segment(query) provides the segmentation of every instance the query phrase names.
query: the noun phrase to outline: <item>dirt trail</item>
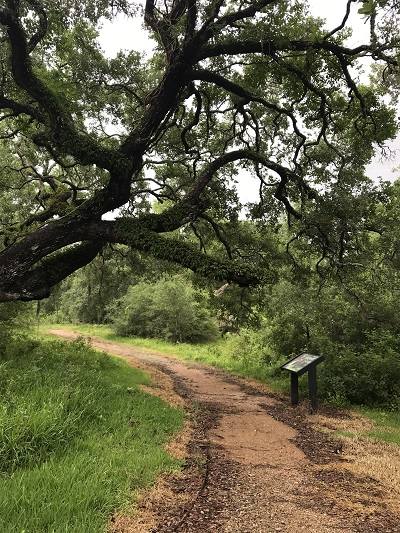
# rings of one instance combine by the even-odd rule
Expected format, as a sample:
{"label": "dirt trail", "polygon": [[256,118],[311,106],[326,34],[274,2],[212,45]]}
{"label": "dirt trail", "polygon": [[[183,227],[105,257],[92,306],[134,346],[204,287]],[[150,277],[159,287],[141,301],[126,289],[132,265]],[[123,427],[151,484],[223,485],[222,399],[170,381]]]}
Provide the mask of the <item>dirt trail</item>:
{"label": "dirt trail", "polygon": [[[305,404],[291,408],[287,400],[276,395],[255,381],[233,377],[214,368],[180,361],[170,356],[139,348],[133,348],[91,337],[91,346],[128,359],[129,363],[149,371],[158,387],[149,392],[159,394],[171,403],[184,406],[191,415],[188,426],[171,447],[171,451],[184,456],[187,466],[181,474],[164,476],[153,490],[141,496],[136,514],[115,517],[111,529],[115,533],[183,532],[188,533],[268,533],[272,532],[291,533],[306,531],[313,533],[365,532],[400,533],[400,495],[361,470],[353,467],[358,458],[347,454],[343,443],[332,440],[327,433],[314,429]],[[350,416],[346,413],[326,412],[322,409],[321,419],[326,427],[335,427],[335,423]],[[79,335],[66,330],[51,330],[52,334],[69,339]],[[392,467],[398,467],[400,460]]]}

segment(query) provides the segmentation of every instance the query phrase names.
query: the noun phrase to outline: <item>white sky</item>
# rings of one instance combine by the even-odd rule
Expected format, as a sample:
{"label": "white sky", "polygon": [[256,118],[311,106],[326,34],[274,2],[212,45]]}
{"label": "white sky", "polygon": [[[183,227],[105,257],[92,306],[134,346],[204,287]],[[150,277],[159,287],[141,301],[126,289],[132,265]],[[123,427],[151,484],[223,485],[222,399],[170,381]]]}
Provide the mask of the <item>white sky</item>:
{"label": "white sky", "polygon": [[[330,29],[339,26],[342,21],[346,11],[347,0],[336,0],[332,1],[316,0],[309,0],[310,10],[312,15],[327,19],[327,27]],[[351,13],[349,20],[349,24],[353,27],[353,37],[349,39],[349,45],[354,46],[363,42],[368,38],[368,26],[365,22],[365,19],[358,14],[359,5],[355,4],[352,4]]]}
{"label": "white sky", "polygon": [[[113,57],[120,49],[134,49],[145,52],[151,52],[153,46],[146,33],[141,26],[141,20],[122,18],[111,23],[106,20],[100,34],[100,42],[109,57]],[[328,28],[332,29],[340,24],[344,16],[347,4],[346,0],[309,0],[310,10],[313,15],[326,19]],[[385,179],[394,179],[399,175],[400,171],[393,173],[393,168],[400,165],[400,140],[398,139],[388,145],[394,153],[394,160],[382,160],[379,154],[368,168],[368,174],[373,177],[381,176]],[[353,28],[353,35],[348,41],[348,46],[355,46],[368,41],[368,24],[358,12],[359,6],[353,3],[350,19],[350,23]],[[255,201],[258,196],[259,183],[257,179],[246,179],[238,186],[242,202]]]}
{"label": "white sky", "polygon": [[[151,41],[147,37],[147,33],[142,27],[140,19],[129,19],[122,17],[112,22],[106,20],[100,35],[100,40],[106,52],[109,57],[115,56],[118,51],[122,49],[135,49],[141,51],[151,51],[152,45]],[[320,0],[309,0],[310,8],[312,15],[327,19],[329,29],[338,26],[341,22],[345,13],[347,0],[336,0],[332,1]],[[357,12],[358,6],[353,4],[350,22],[354,29],[354,37],[349,40],[349,45],[354,46],[363,42],[368,36],[368,27],[363,19]]]}

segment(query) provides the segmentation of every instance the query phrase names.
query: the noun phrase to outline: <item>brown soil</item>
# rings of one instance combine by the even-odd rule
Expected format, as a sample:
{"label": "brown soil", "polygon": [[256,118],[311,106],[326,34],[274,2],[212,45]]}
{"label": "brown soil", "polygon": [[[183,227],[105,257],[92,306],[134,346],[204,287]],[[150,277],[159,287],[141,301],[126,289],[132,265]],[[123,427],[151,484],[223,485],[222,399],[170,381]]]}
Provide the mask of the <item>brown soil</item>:
{"label": "brown soil", "polygon": [[[149,371],[155,384],[148,392],[160,395],[168,402],[185,408],[189,415],[185,430],[168,445],[169,452],[186,460],[183,472],[162,476],[154,488],[141,494],[132,513],[114,516],[110,528],[111,533],[212,533],[267,533],[271,532],[294,533],[305,531],[317,533],[364,532],[400,533],[400,449],[394,446],[373,444],[360,438],[339,440],[333,437],[336,430],[361,431],[367,422],[352,413],[320,407],[318,415],[310,415],[306,403],[291,408],[287,398],[281,397],[256,381],[235,377],[210,367],[180,361],[172,357],[149,350],[129,347],[95,338],[90,338],[93,347],[124,357],[131,365]],[[53,334],[70,340],[80,335],[66,330],[51,330]]]}

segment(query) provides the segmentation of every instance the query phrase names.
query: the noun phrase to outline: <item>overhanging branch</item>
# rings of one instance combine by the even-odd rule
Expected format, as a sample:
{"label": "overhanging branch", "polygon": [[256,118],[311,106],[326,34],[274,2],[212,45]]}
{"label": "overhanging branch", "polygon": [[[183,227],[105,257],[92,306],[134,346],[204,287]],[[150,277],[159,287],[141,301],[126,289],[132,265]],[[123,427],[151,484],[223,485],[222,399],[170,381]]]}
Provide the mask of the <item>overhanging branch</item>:
{"label": "overhanging branch", "polygon": [[241,286],[247,286],[271,282],[275,276],[267,270],[241,263],[237,263],[228,260],[224,261],[204,254],[193,248],[188,244],[173,238],[166,238],[137,224],[137,221],[129,219],[119,219],[115,221],[102,221],[92,226],[89,230],[108,242],[125,244],[137,250],[149,253],[155,258],[176,263],[195,272],[215,279],[231,281]]}
{"label": "overhanging branch", "polygon": [[52,287],[60,282],[75,271],[91,262],[101,250],[104,244],[99,241],[90,241],[70,248],[46,259],[38,266],[32,270],[28,270],[25,274],[16,279],[11,285],[4,285],[0,283],[0,302],[12,301],[19,300],[26,301],[42,299],[50,296],[50,292]]}

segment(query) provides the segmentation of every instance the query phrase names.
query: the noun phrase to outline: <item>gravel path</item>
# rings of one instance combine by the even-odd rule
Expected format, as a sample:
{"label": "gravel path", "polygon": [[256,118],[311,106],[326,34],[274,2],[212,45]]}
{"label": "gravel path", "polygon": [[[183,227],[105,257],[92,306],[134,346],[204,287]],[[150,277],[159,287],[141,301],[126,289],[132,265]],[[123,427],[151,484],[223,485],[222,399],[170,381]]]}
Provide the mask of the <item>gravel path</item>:
{"label": "gravel path", "polygon": [[[331,440],[328,434],[314,429],[305,404],[292,408],[286,398],[280,397],[255,381],[233,377],[214,368],[180,361],[172,357],[149,350],[113,343],[92,337],[90,341],[93,347],[124,357],[131,364],[148,370],[157,386],[149,391],[162,396],[172,404],[184,406],[190,415],[186,429],[170,446],[170,451],[185,458],[186,466],[182,473],[164,476],[153,490],[141,495],[136,513],[114,517],[110,530],[114,533],[166,533],[178,531],[184,533],[267,533],[271,532],[294,533],[306,531],[313,533],[367,532],[400,533],[400,502],[396,495],[390,494],[384,486],[368,475],[355,474],[351,466],[355,459],[347,457],[342,442]],[[52,335],[72,339],[79,335],[66,330],[51,330]],[[350,415],[331,411],[322,414],[332,420]]]}

